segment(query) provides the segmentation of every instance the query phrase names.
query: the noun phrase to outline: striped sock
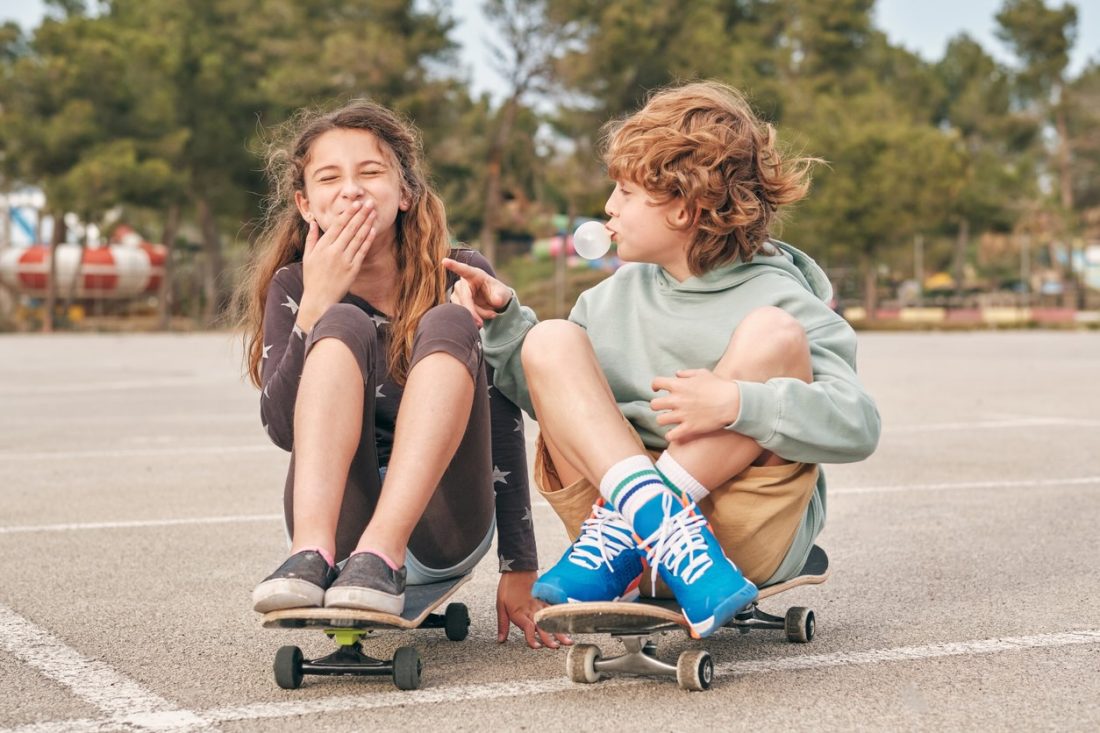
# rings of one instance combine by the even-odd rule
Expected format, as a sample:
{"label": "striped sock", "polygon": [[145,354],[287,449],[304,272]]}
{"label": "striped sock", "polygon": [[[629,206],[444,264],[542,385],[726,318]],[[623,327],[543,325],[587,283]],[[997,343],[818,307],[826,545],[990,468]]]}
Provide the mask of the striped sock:
{"label": "striped sock", "polygon": [[687,494],[697,503],[708,495],[709,491],[680,464],[672,456],[667,450],[657,460],[655,467],[667,484],[678,490],[683,494]]}
{"label": "striped sock", "polygon": [[650,499],[658,496],[667,489],[650,458],[645,455],[636,455],[624,459],[610,468],[600,481],[600,493],[609,503],[633,525],[635,512]]}

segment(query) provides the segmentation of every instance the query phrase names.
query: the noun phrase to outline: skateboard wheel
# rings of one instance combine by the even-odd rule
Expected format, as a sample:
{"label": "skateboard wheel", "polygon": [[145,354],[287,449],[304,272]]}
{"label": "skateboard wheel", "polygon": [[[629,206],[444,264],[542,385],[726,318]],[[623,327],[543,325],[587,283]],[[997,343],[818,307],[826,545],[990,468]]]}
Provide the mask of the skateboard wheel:
{"label": "skateboard wheel", "polygon": [[413,690],[419,687],[421,678],[422,666],[419,655],[415,647],[405,646],[395,650],[392,665],[392,675],[395,686],[402,690]]}
{"label": "skateboard wheel", "polygon": [[445,613],[445,632],[448,639],[452,641],[462,641],[467,637],[470,624],[470,618],[467,606],[462,603],[452,603],[447,606]]}
{"label": "skateboard wheel", "polygon": [[676,674],[678,684],[681,689],[692,691],[703,691],[710,688],[714,678],[714,665],[711,655],[705,650],[698,649],[683,652],[678,658]]}
{"label": "skateboard wheel", "polygon": [[302,668],[303,656],[301,650],[295,646],[283,646],[276,653],[273,666],[276,683],[281,689],[296,689],[300,687],[303,676]]}
{"label": "skateboard wheel", "polygon": [[571,647],[567,654],[566,663],[568,676],[574,683],[591,684],[600,680],[600,672],[596,670],[595,663],[601,659],[601,652],[597,646],[589,644],[579,644]]}
{"label": "skateboard wheel", "polygon": [[793,607],[787,610],[785,618],[785,630],[788,640],[793,643],[807,643],[813,639],[815,631],[815,619],[814,612],[810,609],[802,607]]}

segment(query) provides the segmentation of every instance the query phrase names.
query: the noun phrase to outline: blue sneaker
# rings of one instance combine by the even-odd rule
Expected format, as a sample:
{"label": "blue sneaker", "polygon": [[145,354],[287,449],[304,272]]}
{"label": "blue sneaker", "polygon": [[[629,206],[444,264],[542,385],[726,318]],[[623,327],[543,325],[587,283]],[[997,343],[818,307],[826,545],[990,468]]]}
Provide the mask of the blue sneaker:
{"label": "blue sneaker", "polygon": [[727,623],[737,612],[756,599],[758,590],[726,556],[697,505],[670,490],[644,504],[635,514],[634,524],[639,536],[639,545],[645,552],[649,563],[674,593],[694,639],[707,637]]}
{"label": "blue sneaker", "polygon": [[602,502],[595,505],[593,513],[582,525],[579,536],[553,568],[541,575],[532,587],[532,596],[551,604],[591,601],[632,601],[638,597],[640,580],[644,568],[641,554],[637,550],[633,530],[621,515],[603,506]]}

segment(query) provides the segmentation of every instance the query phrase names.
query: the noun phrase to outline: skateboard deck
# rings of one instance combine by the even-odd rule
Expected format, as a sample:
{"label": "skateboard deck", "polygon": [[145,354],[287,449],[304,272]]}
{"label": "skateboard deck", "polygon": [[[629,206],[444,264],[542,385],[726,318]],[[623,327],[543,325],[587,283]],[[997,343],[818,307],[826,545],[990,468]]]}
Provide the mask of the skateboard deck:
{"label": "skateboard deck", "polygon": [[386,628],[414,629],[420,627],[432,611],[448,599],[460,587],[470,579],[469,574],[456,578],[431,584],[407,586],[404,611],[400,616],[381,612],[335,608],[301,608],[272,611],[262,615],[262,625],[266,628],[293,628],[314,627],[360,629],[367,630]]}
{"label": "skateboard deck", "polygon": [[[546,607],[537,613],[534,620],[540,628],[553,633],[589,634],[609,634],[621,640],[627,648],[627,654],[603,660],[599,647],[583,644],[570,647],[567,663],[568,674],[575,682],[596,682],[603,673],[614,672],[647,675],[675,674],[684,689],[702,690],[709,688],[713,673],[713,663],[705,650],[695,650],[683,653],[676,667],[656,660],[656,644],[649,637],[669,631],[688,632],[688,626],[675,600],[645,598],[637,601],[568,603]],[[748,633],[755,628],[783,630],[791,642],[805,643],[813,639],[816,618],[811,608],[791,607],[782,618],[759,610],[759,602],[796,587],[826,582],[829,574],[828,556],[823,549],[815,545],[797,576],[787,581],[760,588],[757,600],[742,609],[724,626]]]}
{"label": "skateboard deck", "polygon": [[392,660],[376,659],[362,653],[361,639],[375,631],[399,629],[443,628],[449,640],[460,641],[466,638],[470,621],[467,607],[461,603],[449,603],[444,614],[432,613],[471,578],[467,575],[431,584],[406,587],[405,609],[400,615],[371,611],[337,608],[301,608],[272,611],[262,615],[262,627],[291,629],[320,628],[339,645],[339,649],[328,656],[313,660],[305,660],[297,646],[283,646],[276,654],[274,668],[277,685],[285,689],[295,689],[300,686],[303,675],[391,675],[398,689],[416,689],[419,685],[423,666],[415,647],[404,646],[397,649]]}

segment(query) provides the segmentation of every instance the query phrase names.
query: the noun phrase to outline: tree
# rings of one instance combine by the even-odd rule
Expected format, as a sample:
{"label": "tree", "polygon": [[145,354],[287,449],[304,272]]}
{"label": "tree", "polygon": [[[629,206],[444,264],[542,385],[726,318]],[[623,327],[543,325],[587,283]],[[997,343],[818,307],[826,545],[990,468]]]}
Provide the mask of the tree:
{"label": "tree", "polygon": [[504,175],[503,166],[506,150],[511,145],[517,118],[528,94],[548,91],[553,80],[556,57],[570,40],[572,24],[556,24],[547,16],[547,0],[487,0],[482,7],[486,17],[502,37],[502,43],[491,45],[494,68],[506,81],[506,95],[497,112],[493,130],[490,134],[486,158],[485,187],[481,232],[479,238],[482,253],[491,264],[495,263],[500,220],[499,216],[503,203],[502,179]]}
{"label": "tree", "polygon": [[822,152],[829,164],[818,169],[810,196],[795,208],[789,227],[801,244],[819,256],[826,254],[857,263],[863,275],[864,305],[869,318],[873,318],[877,308],[878,266],[886,254],[907,248],[914,235],[942,222],[942,212],[957,195],[963,183],[961,159],[955,135],[912,120],[892,109],[880,94],[869,92],[857,98],[819,98],[816,123],[806,134],[810,150]]}
{"label": "tree", "polygon": [[1034,197],[1038,191],[1033,151],[1038,138],[1038,130],[1032,118],[1019,112],[1014,106],[1011,75],[991,58],[978,43],[963,34],[950,42],[943,59],[934,67],[945,92],[936,120],[937,124],[957,130],[964,180],[955,199],[947,203],[957,231],[952,269],[957,289],[961,290],[971,231],[981,231],[990,229],[1011,230],[1024,199]]}
{"label": "tree", "polygon": [[1019,92],[1023,98],[1036,104],[1043,115],[1053,123],[1057,138],[1054,154],[1059,183],[1059,198],[1062,209],[1069,216],[1074,209],[1071,155],[1067,116],[1069,105],[1065,74],[1070,52],[1076,38],[1077,10],[1072,4],[1067,3],[1056,9],[1047,8],[1043,0],[1007,0],[996,17],[999,27],[996,35],[1009,44],[1024,66],[1018,74]]}
{"label": "tree", "polygon": [[1074,164],[1072,172],[1072,193],[1075,204],[1083,213],[1092,212],[1092,225],[1094,229],[1100,228],[1100,151],[1100,64],[1094,63],[1088,67],[1070,84],[1066,112],[1069,146],[1074,152]]}

